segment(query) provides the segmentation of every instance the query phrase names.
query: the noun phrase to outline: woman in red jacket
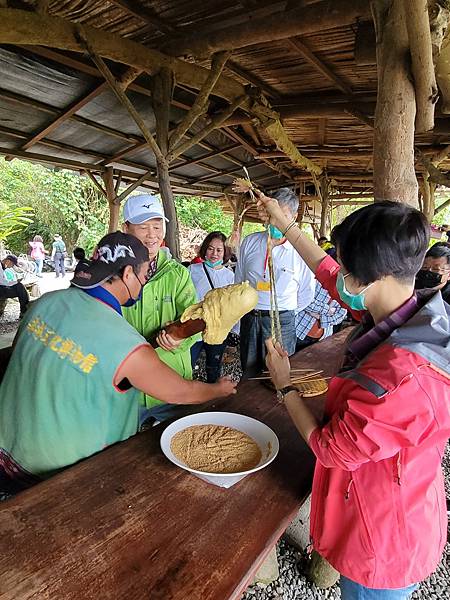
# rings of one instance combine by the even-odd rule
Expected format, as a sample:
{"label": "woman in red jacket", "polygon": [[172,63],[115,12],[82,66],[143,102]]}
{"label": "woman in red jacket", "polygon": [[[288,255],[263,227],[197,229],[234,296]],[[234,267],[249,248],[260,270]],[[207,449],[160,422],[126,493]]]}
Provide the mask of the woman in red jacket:
{"label": "woman in red jacket", "polygon": [[338,263],[307,238],[294,223],[287,222],[276,201],[261,195],[259,201],[260,215],[282,231],[314,272],[321,285],[362,323],[348,346],[342,371],[330,381],[326,405],[327,424],[320,425],[290,384],[289,361],[281,346],[268,342],[268,365],[273,379],[297,428],[317,458],[312,494],[311,535],[315,549],[341,573],[342,599],[408,599],[418,583],[436,569],[446,541],[447,518],[441,460],[450,431],[450,308],[443,302],[441,292],[414,295],[414,279],[422,264],[428,244],[428,223],[420,212],[402,203],[382,202],[365,207],[348,216],[332,233],[338,256]]}

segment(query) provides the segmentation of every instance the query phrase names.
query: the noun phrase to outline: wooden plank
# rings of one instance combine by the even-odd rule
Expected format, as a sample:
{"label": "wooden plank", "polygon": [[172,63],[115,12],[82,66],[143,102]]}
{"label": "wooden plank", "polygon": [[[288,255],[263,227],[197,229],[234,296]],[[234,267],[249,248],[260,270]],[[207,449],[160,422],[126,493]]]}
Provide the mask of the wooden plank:
{"label": "wooden plank", "polygon": [[[213,486],[176,467],[163,456],[159,447],[160,426],[104,451],[0,505],[0,586],[2,598],[77,600],[97,600],[100,592],[103,598],[169,600],[238,600],[258,567],[295,515],[310,489],[314,462],[312,454],[294,427],[285,408],[276,402],[274,393],[259,383],[248,381],[240,385],[236,396],[212,405],[212,409],[236,412],[254,417],[268,424],[276,433],[280,442],[280,453],[271,465],[227,490]],[[292,361],[294,367],[312,368],[320,365],[327,377],[339,369],[343,344],[349,332],[344,331],[296,355]],[[324,398],[318,397],[307,401],[318,418],[322,415]]]}

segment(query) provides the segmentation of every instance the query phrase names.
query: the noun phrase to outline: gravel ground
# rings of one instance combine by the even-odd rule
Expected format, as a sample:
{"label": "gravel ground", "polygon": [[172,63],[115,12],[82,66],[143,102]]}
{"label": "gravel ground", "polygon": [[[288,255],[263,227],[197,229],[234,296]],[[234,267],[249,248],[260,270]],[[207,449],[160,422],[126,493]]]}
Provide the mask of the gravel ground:
{"label": "gravel ground", "polygon": [[[248,588],[241,600],[298,600],[302,599],[321,600],[331,600],[340,599],[340,591],[338,585],[326,590],[320,590],[313,584],[307,581],[305,574],[308,568],[308,558],[305,552],[300,552],[281,539],[277,547],[277,551],[280,576],[275,582],[267,586],[257,584]],[[428,579],[421,583],[419,588],[412,596],[413,600],[448,600],[450,596],[450,545],[448,541],[441,561],[435,573],[431,575]],[[450,445],[447,446],[443,462],[447,495],[450,499]],[[450,528],[448,537],[450,540]]]}
{"label": "gravel ground", "polygon": [[10,333],[16,331],[18,327],[20,310],[19,303],[14,301],[8,301],[5,308],[3,316],[0,319],[0,335]]}

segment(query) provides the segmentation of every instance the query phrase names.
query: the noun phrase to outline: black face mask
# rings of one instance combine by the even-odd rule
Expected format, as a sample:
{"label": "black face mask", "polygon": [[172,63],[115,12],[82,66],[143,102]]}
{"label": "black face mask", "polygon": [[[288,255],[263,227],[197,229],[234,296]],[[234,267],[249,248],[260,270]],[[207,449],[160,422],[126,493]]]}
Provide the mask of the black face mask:
{"label": "black face mask", "polygon": [[421,270],[416,274],[415,285],[416,289],[434,288],[438,286],[442,283],[442,274],[426,270]]}

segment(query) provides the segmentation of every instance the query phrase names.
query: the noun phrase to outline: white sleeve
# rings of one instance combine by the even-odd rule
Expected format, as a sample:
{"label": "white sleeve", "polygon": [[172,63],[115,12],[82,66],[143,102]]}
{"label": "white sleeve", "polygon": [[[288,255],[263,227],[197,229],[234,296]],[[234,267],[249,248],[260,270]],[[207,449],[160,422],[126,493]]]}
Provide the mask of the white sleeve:
{"label": "white sleeve", "polygon": [[243,240],[243,242],[241,243],[239,255],[236,267],[235,276],[235,283],[240,283],[245,281],[245,275],[243,269],[243,264],[245,252],[247,244],[248,237]]}
{"label": "white sleeve", "polygon": [[301,260],[300,279],[297,295],[297,311],[301,311],[307,307],[313,302],[315,294],[315,285],[316,281],[313,273],[307,266],[303,259]]}

